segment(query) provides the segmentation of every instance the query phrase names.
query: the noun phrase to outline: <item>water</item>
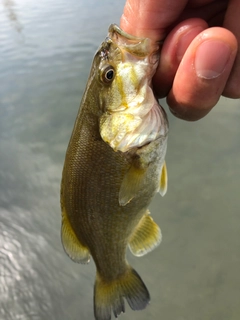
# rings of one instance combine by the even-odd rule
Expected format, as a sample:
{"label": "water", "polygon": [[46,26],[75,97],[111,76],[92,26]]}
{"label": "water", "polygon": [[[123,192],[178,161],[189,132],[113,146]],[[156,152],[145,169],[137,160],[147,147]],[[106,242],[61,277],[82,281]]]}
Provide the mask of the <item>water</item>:
{"label": "water", "polygon": [[[82,1],[44,0],[38,2],[27,0],[1,0],[0,5],[0,225],[0,320],[20,320],[86,320],[93,319],[92,297],[95,269],[93,261],[87,266],[74,264],[64,253],[60,241],[60,226],[59,187],[64,156],[85,84],[94,52],[105,36],[109,23],[118,22],[124,5],[124,1],[103,0],[99,2],[95,0]],[[240,235],[239,193],[240,185],[240,155],[239,140],[240,132],[239,119],[240,115],[239,100],[234,101],[223,98],[215,109],[204,119],[195,123],[184,122],[169,115],[170,131],[167,159],[169,178],[169,190],[164,198],[157,196],[151,206],[151,212],[163,233],[163,243],[158,249],[142,258],[136,258],[129,255],[129,260],[142,276],[151,293],[152,299],[150,306],[142,312],[134,312],[127,308],[127,313],[120,318],[127,320],[163,319],[192,320],[238,320],[240,316]]]}

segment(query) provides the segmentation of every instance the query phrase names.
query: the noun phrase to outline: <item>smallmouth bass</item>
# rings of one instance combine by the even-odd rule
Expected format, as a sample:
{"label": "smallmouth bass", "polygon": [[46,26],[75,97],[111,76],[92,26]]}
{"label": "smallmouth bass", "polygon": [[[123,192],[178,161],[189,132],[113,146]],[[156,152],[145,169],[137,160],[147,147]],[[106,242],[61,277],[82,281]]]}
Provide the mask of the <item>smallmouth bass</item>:
{"label": "smallmouth bass", "polygon": [[150,300],[149,292],[139,275],[128,263],[125,258],[127,245],[135,256],[141,256],[154,249],[161,241],[161,230],[149,215],[148,207],[154,195],[158,192],[163,196],[167,189],[167,173],[165,163],[165,157],[167,145],[168,123],[166,114],[155,98],[151,85],[152,78],[157,68],[159,51],[158,44],[146,38],[139,38],[129,35],[113,24],[109,28],[108,36],[96,52],[89,77],[66,154],[62,177],[61,192],[62,227],[61,234],[64,250],[73,261],[81,263],[88,263],[91,255],[96,265],[96,278],[94,288],[94,314],[96,320],[110,320],[112,311],[116,318],[124,309],[124,297],[133,310],[145,309]]}

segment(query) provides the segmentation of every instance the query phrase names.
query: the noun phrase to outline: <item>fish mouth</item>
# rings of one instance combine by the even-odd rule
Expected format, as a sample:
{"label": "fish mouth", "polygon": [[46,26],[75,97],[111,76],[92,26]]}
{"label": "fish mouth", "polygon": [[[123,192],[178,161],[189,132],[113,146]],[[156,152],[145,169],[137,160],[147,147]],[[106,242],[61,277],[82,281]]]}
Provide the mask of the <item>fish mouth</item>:
{"label": "fish mouth", "polygon": [[142,38],[131,35],[121,29],[118,25],[114,24],[109,25],[108,36],[106,39],[106,42],[111,42],[115,43],[122,49],[140,58],[145,58],[143,57],[149,56],[149,60],[150,64],[154,64],[158,62],[159,58],[159,43],[148,38]]}
{"label": "fish mouth", "polygon": [[109,34],[113,34],[116,33],[122,36],[127,39],[135,41],[141,40],[140,41],[144,39],[145,38],[140,38],[129,34],[121,29],[118,25],[114,24],[112,24],[110,25],[108,30]]}

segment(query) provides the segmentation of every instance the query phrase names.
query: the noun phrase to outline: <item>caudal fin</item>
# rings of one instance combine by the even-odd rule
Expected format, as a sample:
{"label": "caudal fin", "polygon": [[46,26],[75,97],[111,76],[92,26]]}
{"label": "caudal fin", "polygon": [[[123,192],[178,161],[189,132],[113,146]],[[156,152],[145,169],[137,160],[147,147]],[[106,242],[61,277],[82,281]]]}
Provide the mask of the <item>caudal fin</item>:
{"label": "caudal fin", "polygon": [[129,267],[126,272],[115,280],[110,282],[107,282],[102,279],[99,274],[97,274],[94,289],[94,314],[96,320],[110,320],[112,311],[116,319],[121,313],[125,312],[124,302],[124,298],[126,299],[130,307],[134,310],[141,310],[145,308],[148,304],[150,300],[150,296],[148,290],[140,277],[136,271],[130,267]]}

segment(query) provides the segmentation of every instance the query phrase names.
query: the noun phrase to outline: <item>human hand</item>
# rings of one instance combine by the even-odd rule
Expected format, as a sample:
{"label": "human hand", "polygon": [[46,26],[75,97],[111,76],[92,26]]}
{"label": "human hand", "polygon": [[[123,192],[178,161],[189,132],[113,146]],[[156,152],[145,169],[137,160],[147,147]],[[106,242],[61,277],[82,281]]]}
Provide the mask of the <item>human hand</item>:
{"label": "human hand", "polygon": [[179,118],[192,121],[197,120],[205,116],[217,102],[221,95],[231,98],[240,98],[240,53],[237,42],[240,42],[240,0],[144,0],[127,0],[121,20],[120,26],[125,31],[136,36],[150,38],[157,41],[164,40],[161,52],[159,65],[153,80],[154,90],[158,97],[166,97],[171,112]]}

